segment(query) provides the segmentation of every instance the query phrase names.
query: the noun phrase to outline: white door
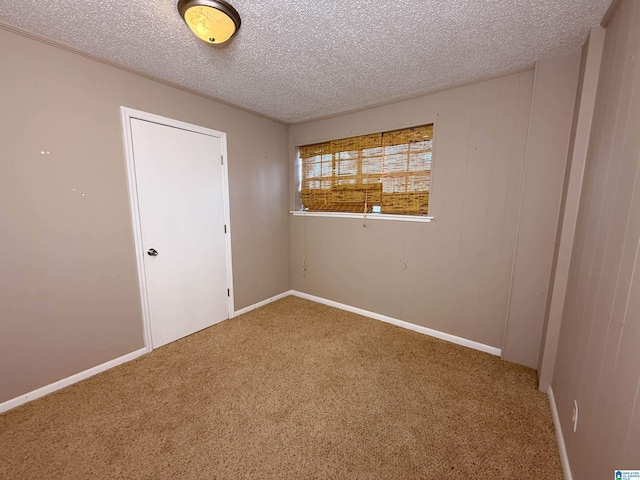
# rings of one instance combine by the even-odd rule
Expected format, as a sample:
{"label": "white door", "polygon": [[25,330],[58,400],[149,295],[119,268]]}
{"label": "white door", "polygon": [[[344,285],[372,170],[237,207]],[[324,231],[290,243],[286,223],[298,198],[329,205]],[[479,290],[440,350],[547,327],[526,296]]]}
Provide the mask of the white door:
{"label": "white door", "polygon": [[156,348],[229,318],[227,259],[225,233],[222,153],[221,138],[133,118],[131,118],[131,132],[145,274],[152,347]]}

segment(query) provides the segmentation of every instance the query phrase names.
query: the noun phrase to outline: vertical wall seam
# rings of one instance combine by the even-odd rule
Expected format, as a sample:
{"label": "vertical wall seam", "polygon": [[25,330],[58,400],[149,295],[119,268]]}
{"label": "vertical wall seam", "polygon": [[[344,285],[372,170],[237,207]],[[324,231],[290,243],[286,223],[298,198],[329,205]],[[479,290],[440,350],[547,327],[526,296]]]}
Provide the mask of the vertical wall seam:
{"label": "vertical wall seam", "polygon": [[532,120],[536,96],[536,86],[538,81],[539,69],[539,65],[536,61],[533,81],[526,140],[525,141],[525,153],[522,165],[519,187],[516,225],[514,238],[512,260],[510,277],[508,289],[508,293],[507,306],[503,339],[501,347],[502,353],[502,358],[504,358],[506,351],[506,342],[509,328],[514,279],[517,254],[518,241],[521,219],[521,214],[523,194],[523,187],[526,175],[526,171],[528,155],[529,142],[531,131]]}

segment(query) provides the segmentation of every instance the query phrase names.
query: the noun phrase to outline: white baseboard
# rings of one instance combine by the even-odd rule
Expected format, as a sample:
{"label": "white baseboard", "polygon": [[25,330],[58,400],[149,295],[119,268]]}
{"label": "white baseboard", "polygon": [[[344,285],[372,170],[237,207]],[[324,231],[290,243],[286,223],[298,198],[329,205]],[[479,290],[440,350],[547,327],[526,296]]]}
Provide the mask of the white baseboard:
{"label": "white baseboard", "polygon": [[[233,318],[288,296],[292,295],[351,312],[444,340],[481,351],[498,356],[502,355],[501,350],[497,348],[407,322],[380,314],[294,290],[290,290],[234,312]],[[146,353],[147,349],[143,348],[76,374],[0,404],[0,413],[7,411],[28,402],[44,396],[55,391],[132,360]],[[549,395],[558,437],[558,443],[561,449],[561,458],[563,458],[563,470],[566,462],[565,478],[571,480],[571,476],[566,474],[568,470],[568,461],[563,441],[551,388],[549,388]],[[564,457],[562,457],[562,450],[564,450]]]}
{"label": "white baseboard", "polygon": [[132,360],[146,353],[147,349],[143,348],[130,353],[107,362],[71,376],[28,393],[7,401],[0,404],[0,413],[4,412],[41,397],[75,383],[122,364]]}
{"label": "white baseboard", "polygon": [[290,293],[295,296],[344,310],[401,327],[430,336],[494,355],[501,356],[501,349],[435,330],[373,312],[362,309],[319,297],[301,292],[293,290]]}
{"label": "white baseboard", "polygon": [[269,298],[262,301],[241,309],[235,312],[234,313],[232,318],[243,314],[266,305],[273,302],[285,297],[292,295],[293,290],[290,290]]}
{"label": "white baseboard", "polygon": [[551,410],[552,417],[555,429],[556,436],[565,480],[573,480],[567,452],[558,412],[552,388],[550,385],[547,391]]}

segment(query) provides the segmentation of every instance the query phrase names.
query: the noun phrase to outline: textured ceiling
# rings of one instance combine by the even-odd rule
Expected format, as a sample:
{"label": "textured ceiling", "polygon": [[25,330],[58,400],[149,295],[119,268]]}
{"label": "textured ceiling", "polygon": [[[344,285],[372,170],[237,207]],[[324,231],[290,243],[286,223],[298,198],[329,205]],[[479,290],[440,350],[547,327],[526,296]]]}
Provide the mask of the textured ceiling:
{"label": "textured ceiling", "polygon": [[301,0],[231,0],[242,17],[242,28],[227,45],[215,47],[198,40],[183,22],[177,11],[177,0],[0,0],[0,23],[26,31],[135,70],[288,123],[303,121],[419,95],[441,88],[527,67],[536,60],[580,48],[591,26],[599,23],[610,4],[610,0]]}

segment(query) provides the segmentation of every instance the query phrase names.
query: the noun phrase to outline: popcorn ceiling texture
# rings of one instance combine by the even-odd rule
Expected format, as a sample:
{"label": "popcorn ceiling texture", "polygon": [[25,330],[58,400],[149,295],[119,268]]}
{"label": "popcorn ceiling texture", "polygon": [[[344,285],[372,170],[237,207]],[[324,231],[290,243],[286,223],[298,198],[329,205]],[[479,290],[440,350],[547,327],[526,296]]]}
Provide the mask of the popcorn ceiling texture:
{"label": "popcorn ceiling texture", "polygon": [[226,45],[215,47],[202,42],[191,33],[177,11],[177,0],[39,0],[0,0],[0,23],[33,33],[101,58],[287,123],[299,122],[419,95],[441,88],[527,67],[537,60],[580,48],[591,26],[599,23],[611,0],[406,0],[399,2],[384,0],[230,0],[242,17],[242,26],[238,34]]}

